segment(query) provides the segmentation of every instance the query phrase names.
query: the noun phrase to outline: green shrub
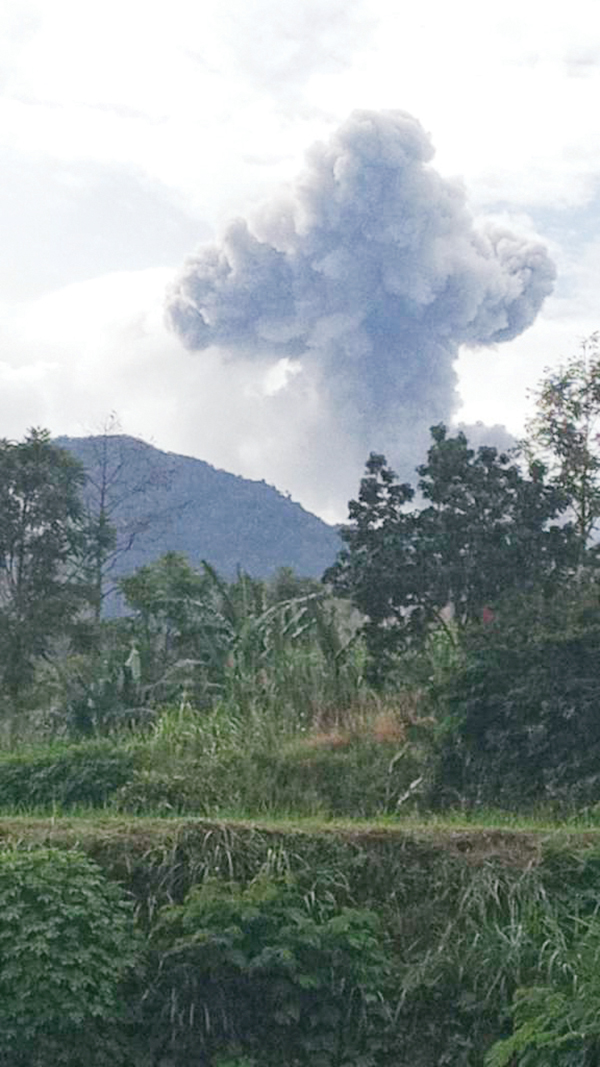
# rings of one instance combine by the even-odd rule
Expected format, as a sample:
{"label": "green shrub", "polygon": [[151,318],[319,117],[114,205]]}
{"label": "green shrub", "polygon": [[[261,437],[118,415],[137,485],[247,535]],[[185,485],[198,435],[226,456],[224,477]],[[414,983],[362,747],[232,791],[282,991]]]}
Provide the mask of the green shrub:
{"label": "green shrub", "polygon": [[377,915],[365,910],[310,907],[295,887],[262,879],[246,888],[210,882],[190,893],[182,906],[166,908],[154,934],[156,950],[155,971],[145,999],[146,1024],[152,1043],[175,1064],[248,1063],[247,1057],[264,1067],[279,1067],[283,1064],[329,1067],[342,1064],[374,1064],[376,1055],[385,1047],[389,1018],[383,1003],[391,978],[391,965]]}
{"label": "green shrub", "polygon": [[600,675],[597,669],[600,655],[600,629],[596,626],[527,636],[509,627],[480,636],[462,668],[436,690],[438,713],[445,722],[441,737],[437,800],[443,804],[460,802],[515,809],[543,805],[571,811],[600,802]]}
{"label": "green shrub", "polygon": [[57,744],[43,748],[0,754],[0,807],[27,809],[57,806],[63,808],[80,805],[103,806],[114,792],[133,776],[134,758],[132,752],[109,741],[93,741],[81,744],[61,745]]}
{"label": "green shrub", "polygon": [[120,811],[138,815],[158,814],[165,815],[189,812],[206,814],[210,806],[207,802],[210,798],[202,795],[202,789],[194,768],[182,766],[180,773],[174,772],[163,772],[152,769],[142,769],[134,771],[133,777],[115,792],[111,803]]}
{"label": "green shrub", "polygon": [[80,853],[48,849],[28,851],[13,849],[0,852],[0,1062],[8,1064],[41,1064],[60,1062],[57,1049],[66,1054],[70,1040],[95,1024],[118,1015],[118,984],[137,956],[131,907],[119,887],[105,878],[97,865]]}
{"label": "green shrub", "polygon": [[[388,829],[360,827],[342,832],[250,825],[192,819],[149,824],[123,819],[116,828],[100,824],[36,827],[27,832],[61,842],[78,838],[109,874],[128,880],[144,928],[152,928],[162,906],[183,900],[191,886],[218,876],[247,886],[266,877],[294,882],[287,902],[318,925],[347,909],[374,912],[380,917],[376,937],[382,950],[393,954],[394,979],[381,985],[385,1048],[374,1052],[376,1067],[481,1067],[489,1046],[511,1033],[510,1007],[516,988],[545,989],[563,996],[564,1015],[575,1021],[578,1005],[571,976],[576,973],[589,1025],[599,1000],[598,984],[584,988],[588,973],[574,963],[584,931],[594,920],[600,894],[600,847],[593,834],[543,834],[485,828]],[[196,1016],[205,987],[199,982],[197,1000],[190,995],[193,968],[183,950],[193,936],[192,922],[186,931],[175,923],[156,932],[149,952],[124,990],[121,1001],[131,1007],[131,1018],[88,1025],[89,1038],[79,1058],[20,1061],[9,1057],[2,1067],[147,1067],[205,1067],[207,1051],[200,1040],[202,1021]],[[216,1051],[209,1067],[271,1067],[258,1050],[229,1048]],[[217,918],[198,924],[198,946],[208,926],[212,945],[218,925]],[[169,1001],[169,989],[178,987],[177,967],[181,965],[182,999]],[[557,1060],[557,1067],[592,1067],[587,1060]],[[589,1028],[573,1054],[593,1047]],[[344,1067],[370,1062],[350,1053]],[[225,921],[223,947],[229,945],[232,924]],[[589,968],[599,955],[589,938]],[[536,1067],[554,1064],[539,1051]],[[269,944],[286,947],[282,931]],[[233,894],[225,887],[212,895],[227,898]],[[390,1034],[386,1004],[395,1017]],[[64,1044],[71,1054],[76,1044],[74,1037]],[[561,1035],[557,1016],[551,1026]],[[280,1067],[290,1067],[282,1052]]]}
{"label": "green shrub", "polygon": [[517,990],[513,1005],[514,1030],[511,1036],[496,1043],[486,1056],[486,1067],[587,1067],[593,1067],[600,1062],[600,922],[595,918],[584,924],[585,934],[573,944],[567,942],[561,953],[556,953],[544,984]]}

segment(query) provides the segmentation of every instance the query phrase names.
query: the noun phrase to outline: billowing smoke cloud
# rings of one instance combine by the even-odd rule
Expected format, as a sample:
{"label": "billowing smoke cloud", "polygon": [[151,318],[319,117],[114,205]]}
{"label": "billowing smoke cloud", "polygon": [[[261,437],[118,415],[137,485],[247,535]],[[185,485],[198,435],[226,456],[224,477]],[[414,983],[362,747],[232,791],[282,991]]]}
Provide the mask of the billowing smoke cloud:
{"label": "billowing smoke cloud", "polygon": [[[188,348],[198,350],[216,346],[237,358],[298,361],[302,371],[320,386],[344,436],[360,446],[364,457],[369,449],[383,450],[407,474],[422,457],[430,423],[450,418],[457,405],[454,365],[459,345],[486,346],[515,338],[533,322],[546,296],[552,291],[555,269],[543,245],[492,225],[475,226],[460,183],[442,178],[430,165],[433,147],[418,121],[402,111],[377,112],[355,112],[327,144],[316,144],[308,153],[306,169],[289,192],[270,202],[249,223],[241,219],[230,222],[218,244],[205,245],[187,263],[168,297],[168,319]],[[300,376],[290,375],[291,389]]]}

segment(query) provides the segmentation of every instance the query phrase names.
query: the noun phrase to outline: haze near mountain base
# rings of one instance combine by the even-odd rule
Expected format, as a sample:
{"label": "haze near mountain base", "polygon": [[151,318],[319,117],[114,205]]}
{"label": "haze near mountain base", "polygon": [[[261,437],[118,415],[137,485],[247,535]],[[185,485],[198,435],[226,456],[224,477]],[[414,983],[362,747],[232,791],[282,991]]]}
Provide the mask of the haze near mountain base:
{"label": "haze near mountain base", "polygon": [[273,198],[249,221],[237,218],[227,225],[219,242],[202,246],[186,263],[168,296],[167,318],[188,349],[201,350],[214,346],[237,358],[285,360],[298,372],[289,376],[286,388],[303,395],[300,379],[307,377],[327,398],[327,416],[364,459],[371,448],[384,451],[402,474],[410,475],[425,451],[430,424],[449,419],[457,406],[455,363],[459,345],[486,346],[513,339],[532,324],[546,296],[552,291],[556,270],[543,244],[489,223],[476,227],[460,182],[443,178],[429,165],[434,153],[429,137],[415,118],[401,111],[354,112],[327,143],[316,143],[307,154],[306,168],[292,187]]}

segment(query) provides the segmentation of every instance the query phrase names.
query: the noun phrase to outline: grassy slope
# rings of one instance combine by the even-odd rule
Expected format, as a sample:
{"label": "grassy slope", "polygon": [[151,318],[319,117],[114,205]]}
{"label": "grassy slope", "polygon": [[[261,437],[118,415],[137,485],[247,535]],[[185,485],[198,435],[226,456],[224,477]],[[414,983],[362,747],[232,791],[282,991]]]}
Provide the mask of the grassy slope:
{"label": "grassy slope", "polygon": [[132,894],[141,929],[152,927],[163,905],[182,901],[190,887],[210,878],[247,883],[263,874],[294,879],[307,898],[378,911],[396,962],[399,1061],[415,1067],[481,1067],[487,1048],[510,1031],[509,1005],[517,985],[552,982],[561,965],[572,932],[574,912],[584,917],[595,910],[600,888],[600,826],[531,822],[510,826],[488,814],[486,823],[463,819],[388,818],[368,820],[142,817],[92,811],[70,816],[0,815],[0,844],[82,849]]}
{"label": "grassy slope", "polygon": [[290,839],[305,837],[324,840],[333,838],[366,847],[375,841],[401,847],[408,842],[413,842],[476,862],[497,860],[511,866],[526,867],[536,863],[547,848],[583,849],[600,846],[600,827],[582,821],[563,823],[530,819],[513,820],[493,815],[472,819],[457,816],[449,818],[399,818],[385,817],[371,820],[300,818],[244,818],[142,817],[92,811],[74,816],[0,815],[0,842],[7,844],[55,844],[59,846],[89,848],[95,844],[121,848],[128,853],[143,854],[154,848],[160,849],[177,840],[191,836],[197,840],[217,834],[245,837],[249,835]]}

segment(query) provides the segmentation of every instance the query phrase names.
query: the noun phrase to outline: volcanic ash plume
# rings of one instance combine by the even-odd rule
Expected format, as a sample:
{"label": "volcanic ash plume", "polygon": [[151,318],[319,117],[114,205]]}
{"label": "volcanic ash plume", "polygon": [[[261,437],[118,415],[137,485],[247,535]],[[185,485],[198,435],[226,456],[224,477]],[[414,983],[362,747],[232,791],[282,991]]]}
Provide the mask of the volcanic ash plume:
{"label": "volcanic ash plume", "polygon": [[401,111],[380,112],[355,112],[327,144],[317,144],[308,152],[306,169],[288,193],[273,200],[249,222],[238,218],[227,226],[220,243],[203,246],[188,260],[167,301],[170,322],[190,350],[216,346],[239,358],[298,360],[304,373],[320,384],[342,431],[364,450],[381,449],[403,470],[420,461],[429,424],[450,417],[456,406],[454,363],[459,345],[484,346],[514,339],[533,322],[546,296],[552,291],[555,269],[543,245],[489,224],[476,229],[460,183],[442,178],[429,164],[434,152],[428,137],[416,119]]}

